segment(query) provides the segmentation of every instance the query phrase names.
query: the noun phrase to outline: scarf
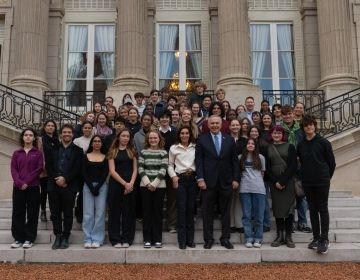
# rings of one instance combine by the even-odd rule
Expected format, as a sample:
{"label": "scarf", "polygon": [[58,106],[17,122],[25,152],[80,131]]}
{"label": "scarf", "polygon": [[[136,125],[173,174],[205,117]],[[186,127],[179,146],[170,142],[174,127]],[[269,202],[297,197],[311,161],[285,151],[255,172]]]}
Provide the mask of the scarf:
{"label": "scarf", "polygon": [[101,137],[104,137],[113,133],[112,129],[107,126],[101,127],[101,126],[97,124],[96,128],[97,132],[95,133]]}
{"label": "scarf", "polygon": [[298,143],[297,142],[296,132],[300,129],[300,125],[296,120],[291,128],[287,127],[289,126],[283,122],[282,125],[283,128],[288,135],[288,139],[287,142],[295,146],[296,147]]}

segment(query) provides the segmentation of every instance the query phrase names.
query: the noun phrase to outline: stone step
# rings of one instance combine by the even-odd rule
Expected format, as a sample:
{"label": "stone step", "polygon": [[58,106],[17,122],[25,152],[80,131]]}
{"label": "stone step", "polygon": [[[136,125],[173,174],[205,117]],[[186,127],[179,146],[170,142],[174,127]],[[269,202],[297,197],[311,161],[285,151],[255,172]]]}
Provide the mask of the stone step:
{"label": "stone step", "polygon": [[360,207],[329,207],[329,211],[330,217],[335,218],[356,218],[360,217]]}
{"label": "stone step", "polygon": [[349,198],[353,197],[353,195],[351,191],[343,190],[338,190],[336,191],[330,191],[329,196],[331,198]]}
{"label": "stone step", "polygon": [[266,244],[259,249],[251,248],[249,249],[240,244],[235,246],[234,250],[228,250],[218,245],[214,245],[211,250],[205,250],[199,245],[195,248],[191,249],[181,250],[175,245],[166,245],[161,249],[145,249],[140,245],[134,245],[127,249],[118,249],[105,245],[98,249],[85,249],[80,245],[72,245],[66,250],[53,250],[47,245],[36,245],[29,249],[10,249],[8,245],[0,245],[0,261],[16,263],[18,262],[37,263],[137,263],[249,263],[272,262],[340,262],[349,261],[356,262],[360,261],[360,243],[333,243],[330,248],[328,254],[324,255],[317,254],[314,250],[307,249],[307,244],[297,244],[296,248],[292,249],[282,246],[274,248]]}
{"label": "stone step", "polygon": [[[329,237],[330,242],[342,243],[359,242],[360,240],[360,229],[351,229],[347,230],[339,229],[330,230]],[[38,244],[51,244],[55,239],[55,237],[50,230],[39,230],[36,242]],[[295,232],[293,235],[293,241],[296,243],[309,243],[312,239],[312,234],[310,233]],[[73,230],[70,239],[70,244],[83,244],[84,235],[82,231],[78,230]],[[0,244],[9,244],[13,242],[13,238],[10,230],[0,230]],[[167,232],[163,232],[163,244],[177,244],[177,234],[172,234]],[[235,244],[241,244],[245,242],[244,235],[236,233],[231,233],[231,241]],[[263,241],[266,244],[270,244],[275,238],[276,232],[273,230],[264,234]],[[195,232],[195,243],[200,244],[204,243],[203,238],[203,233],[200,229]],[[142,231],[137,230],[135,235],[134,244],[142,244],[143,240]],[[215,242],[219,244],[219,239],[221,235],[221,230],[215,230],[214,233]],[[105,243],[109,244],[106,232],[106,239]]]}
{"label": "stone step", "polygon": [[336,207],[360,207],[360,198],[358,197],[353,197],[351,198],[329,198],[328,204],[329,206],[329,208]]}

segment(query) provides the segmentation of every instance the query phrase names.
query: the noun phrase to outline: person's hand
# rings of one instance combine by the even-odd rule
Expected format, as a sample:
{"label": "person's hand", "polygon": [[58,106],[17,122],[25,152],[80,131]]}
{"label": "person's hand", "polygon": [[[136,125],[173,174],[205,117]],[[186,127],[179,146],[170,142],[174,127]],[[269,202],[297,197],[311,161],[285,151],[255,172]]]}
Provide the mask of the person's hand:
{"label": "person's hand", "polygon": [[285,186],[280,186],[282,185],[278,182],[276,182],[275,187],[280,190],[281,190],[285,188]]}
{"label": "person's hand", "polygon": [[126,182],[124,185],[125,189],[127,192],[125,193],[129,193],[133,191],[133,183],[129,182],[130,183]]}
{"label": "person's hand", "polygon": [[206,190],[207,187],[205,181],[203,180],[199,180],[197,183],[199,188],[202,190]]}
{"label": "person's hand", "polygon": [[65,178],[62,176],[57,177],[55,178],[56,184],[60,187],[65,187],[67,186]]}
{"label": "person's hand", "polygon": [[238,188],[239,186],[239,182],[235,181],[232,181],[232,187],[234,190]]}
{"label": "person's hand", "polygon": [[172,176],[172,183],[174,188],[177,189],[178,188],[178,184],[179,178],[178,176],[174,176],[173,178]]}
{"label": "person's hand", "polygon": [[22,190],[26,190],[28,187],[29,186],[25,183],[19,188]]}
{"label": "person's hand", "polygon": [[154,191],[157,189],[150,183],[147,185],[148,190],[153,192]]}

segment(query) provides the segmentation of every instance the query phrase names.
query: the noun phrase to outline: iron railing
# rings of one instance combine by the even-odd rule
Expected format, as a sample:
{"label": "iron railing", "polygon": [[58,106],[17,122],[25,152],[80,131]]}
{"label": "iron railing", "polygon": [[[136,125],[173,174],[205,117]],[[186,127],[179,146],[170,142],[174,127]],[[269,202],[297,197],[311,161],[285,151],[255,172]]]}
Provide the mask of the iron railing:
{"label": "iron railing", "polygon": [[305,106],[305,108],[312,107],[319,104],[323,103],[325,100],[325,93],[321,90],[263,90],[263,100],[267,100],[272,105],[278,103],[283,105],[287,105],[294,106],[296,102],[302,102]]}
{"label": "iron railing", "polygon": [[94,108],[95,103],[99,102],[100,104],[104,104],[105,98],[105,91],[44,91],[44,101],[77,114],[82,115],[89,111],[93,111],[93,106]]}
{"label": "iron railing", "polygon": [[324,137],[328,138],[339,134],[343,132],[360,126],[360,87],[353,90],[328,100],[320,104],[307,108],[306,112],[320,117],[319,127],[319,131]]}
{"label": "iron railing", "polygon": [[0,84],[0,122],[20,130],[28,127],[32,127],[38,131],[40,130],[45,120],[50,119],[54,120],[59,126],[66,123],[74,125],[78,123],[80,116],[74,113],[54,105],[32,96],[6,86]]}

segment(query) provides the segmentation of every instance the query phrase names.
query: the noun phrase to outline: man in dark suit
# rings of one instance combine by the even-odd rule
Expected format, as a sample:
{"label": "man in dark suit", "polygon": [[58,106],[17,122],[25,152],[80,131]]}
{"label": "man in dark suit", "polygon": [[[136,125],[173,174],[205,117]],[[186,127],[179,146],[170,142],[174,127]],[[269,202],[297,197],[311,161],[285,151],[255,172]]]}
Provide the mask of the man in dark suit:
{"label": "man in dark suit", "polygon": [[202,200],[203,224],[203,231],[205,244],[204,249],[211,249],[214,242],[213,233],[213,224],[214,208],[217,201],[218,201],[221,215],[222,233],[220,240],[221,245],[228,249],[234,249],[230,241],[230,209],[232,193],[232,189],[239,188],[240,172],[235,143],[232,137],[221,133],[222,118],[213,114],[208,120],[210,132],[205,134],[201,135],[197,142],[195,158],[197,178],[198,185],[201,190]]}
{"label": "man in dark suit", "polygon": [[51,213],[51,218],[53,225],[53,231],[56,237],[56,238],[51,249],[67,249],[69,246],[69,238],[72,227],[73,219],[73,211],[76,194],[81,183],[81,169],[83,153],[82,149],[77,146],[72,142],[73,134],[73,129],[71,125],[65,123],[60,130],[61,141],[58,145],[54,146],[48,154],[45,154],[46,160],[46,168],[49,178],[47,188],[49,199],[49,205]]}

